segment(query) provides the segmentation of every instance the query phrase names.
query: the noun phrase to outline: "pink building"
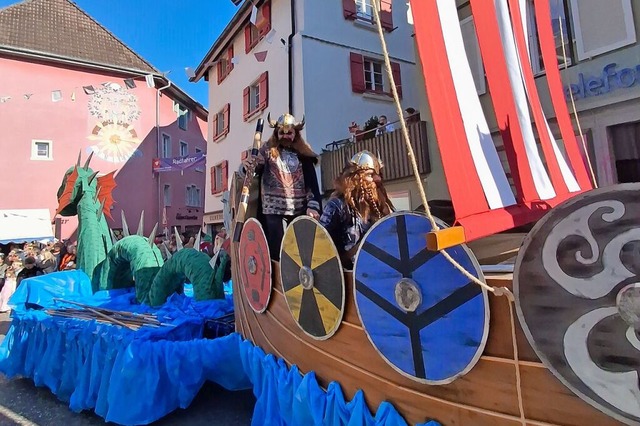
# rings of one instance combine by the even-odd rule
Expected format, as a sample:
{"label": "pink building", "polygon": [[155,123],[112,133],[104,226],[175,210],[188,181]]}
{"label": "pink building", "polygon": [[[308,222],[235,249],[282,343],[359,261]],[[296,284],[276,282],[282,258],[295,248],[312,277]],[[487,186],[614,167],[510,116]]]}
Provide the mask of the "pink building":
{"label": "pink building", "polygon": [[[69,0],[29,0],[0,10],[0,171],[0,209],[48,209],[53,220],[57,205],[56,193],[66,170],[77,162],[79,152],[84,162],[93,151],[91,167],[102,174],[116,171],[115,203],[109,223],[113,230],[122,229],[121,210],[125,211],[128,225],[135,233],[142,210],[145,214],[144,231],[148,234],[157,221],[162,232],[164,215],[169,230],[175,226],[182,231],[198,230],[202,222],[205,179],[204,165],[180,171],[154,173],[152,167],[155,158],[192,156],[206,153],[206,109],[174,85],[153,67]],[[77,225],[75,218],[57,217],[55,233],[58,238],[71,237]]]}

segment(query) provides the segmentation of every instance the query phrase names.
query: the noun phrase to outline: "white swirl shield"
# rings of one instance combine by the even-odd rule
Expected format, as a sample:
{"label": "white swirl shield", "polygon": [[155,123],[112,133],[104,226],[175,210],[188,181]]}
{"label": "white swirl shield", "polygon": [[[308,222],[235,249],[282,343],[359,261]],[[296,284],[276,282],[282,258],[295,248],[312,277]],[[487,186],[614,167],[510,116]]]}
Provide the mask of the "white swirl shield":
{"label": "white swirl shield", "polygon": [[518,316],[529,341],[544,364],[568,387],[582,399],[607,414],[627,424],[640,424],[640,343],[639,339],[640,293],[636,284],[640,282],[640,182],[597,189],[573,198],[555,208],[534,226],[519,253],[514,273],[514,292],[516,297]]}

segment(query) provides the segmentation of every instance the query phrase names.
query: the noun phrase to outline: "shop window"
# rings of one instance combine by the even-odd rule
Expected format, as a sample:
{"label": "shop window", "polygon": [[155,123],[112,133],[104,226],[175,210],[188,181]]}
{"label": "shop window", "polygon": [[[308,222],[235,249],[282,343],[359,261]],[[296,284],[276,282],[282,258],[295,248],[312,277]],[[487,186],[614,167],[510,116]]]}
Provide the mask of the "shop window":
{"label": "shop window", "polygon": [[609,127],[608,130],[614,156],[615,168],[617,175],[617,183],[640,182],[640,144],[638,143],[640,136],[640,123],[627,123]]}
{"label": "shop window", "polygon": [[473,17],[471,16],[460,21],[461,30],[466,54],[474,80],[476,90],[479,95],[486,93],[485,73],[476,32]]}
{"label": "shop window", "polygon": [[267,1],[259,7],[255,25],[250,22],[247,23],[244,30],[245,44],[245,52],[248,53],[257,45],[259,41],[263,39],[271,29],[271,1]]}
{"label": "shop window", "polygon": [[[568,0],[548,0],[550,4],[552,27],[556,49],[557,62],[562,69],[565,64],[565,54],[567,67],[573,64],[573,55],[572,42],[574,38],[572,33],[572,29],[567,18],[569,17]],[[544,66],[536,23],[536,16],[534,8],[534,0],[527,0],[527,22],[531,63],[534,74],[540,74],[544,72]]]}
{"label": "shop window", "polygon": [[[371,58],[352,52],[350,56],[351,73],[352,91],[356,93],[374,93],[391,95],[391,90],[389,82],[386,76],[386,72],[384,68],[384,63],[382,60]],[[396,84],[396,88],[401,99],[402,97],[402,87],[400,67],[399,63],[391,62],[392,73]]]}
{"label": "shop window", "polygon": [[228,102],[224,107],[215,114],[213,118],[213,140],[217,141],[221,139],[229,133],[230,121],[230,105]]}
{"label": "shop window", "polygon": [[259,78],[250,85],[244,88],[243,95],[243,117],[244,121],[247,121],[268,106],[268,72],[264,72]]}
{"label": "shop window", "polygon": [[375,23],[375,19],[373,7],[379,2],[379,12],[381,24],[385,30],[390,32],[394,30],[392,8],[392,0],[343,0],[343,12],[345,19],[371,23]]}
{"label": "shop window", "polygon": [[211,192],[213,195],[220,194],[228,189],[228,162],[229,161],[225,160],[210,168]]}

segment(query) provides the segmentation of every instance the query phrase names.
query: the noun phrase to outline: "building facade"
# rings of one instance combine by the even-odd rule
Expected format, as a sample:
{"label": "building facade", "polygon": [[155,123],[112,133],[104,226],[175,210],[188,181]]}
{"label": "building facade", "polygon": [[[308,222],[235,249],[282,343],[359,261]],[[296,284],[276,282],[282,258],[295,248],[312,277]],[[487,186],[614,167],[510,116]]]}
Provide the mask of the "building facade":
{"label": "building facade", "polygon": [[[141,213],[145,213],[144,232],[149,233],[156,222],[169,228],[176,226],[182,231],[200,226],[203,210],[204,166],[180,172],[153,173],[154,158],[187,156],[206,152],[206,127],[207,111],[69,0],[30,0],[0,10],[0,67],[3,77],[0,86],[1,169],[4,177],[0,182],[0,209],[48,209],[53,220],[57,205],[56,194],[66,170],[77,162],[80,154],[83,164],[92,153],[91,167],[102,175],[114,171],[117,185],[113,194],[115,201],[108,224],[115,231],[122,230],[121,210],[125,212],[128,225],[136,231]],[[76,231],[77,218],[57,217],[55,221],[57,238],[69,238]]]}
{"label": "building facade", "polygon": [[[362,125],[372,116],[386,115],[391,123],[398,119],[383,61],[377,30],[373,23],[372,0],[350,0],[325,2],[298,0],[267,0],[258,2],[245,2],[213,45],[196,70],[194,81],[204,78],[209,81],[209,137],[207,151],[208,174],[205,203],[205,223],[212,228],[221,227],[225,196],[231,174],[238,169],[243,154],[252,144],[257,118],[266,119],[270,112],[272,120],[286,112],[291,112],[299,120],[305,117],[304,136],[318,154],[331,142],[349,137],[349,126],[354,121]],[[415,107],[417,102],[415,55],[411,36],[412,28],[407,19],[408,7],[406,2],[383,0],[381,4],[381,18],[385,31],[395,81],[402,98],[403,108]],[[267,125],[262,139],[267,140],[272,134]]]}

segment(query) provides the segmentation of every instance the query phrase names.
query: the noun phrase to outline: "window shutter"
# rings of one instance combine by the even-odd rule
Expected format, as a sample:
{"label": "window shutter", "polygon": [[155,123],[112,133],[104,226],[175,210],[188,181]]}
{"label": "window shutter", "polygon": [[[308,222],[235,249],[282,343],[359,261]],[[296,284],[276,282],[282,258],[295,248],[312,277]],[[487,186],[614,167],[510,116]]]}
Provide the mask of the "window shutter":
{"label": "window shutter", "polygon": [[352,91],[356,93],[365,93],[365,82],[364,73],[363,56],[359,54],[351,52],[350,55],[351,81],[352,85]]}
{"label": "window shutter", "polygon": [[571,0],[571,7],[576,39],[577,55],[579,60],[587,59],[636,42],[636,37],[631,0],[610,0],[606,1],[598,0]]}
{"label": "window shutter", "polygon": [[392,2],[392,0],[380,0],[380,19],[383,27],[388,31],[394,30],[393,29]]}
{"label": "window shutter", "polygon": [[268,105],[268,100],[269,96],[268,89],[268,72],[265,71],[260,77],[259,82],[259,87],[260,101],[258,109],[265,109]]}
{"label": "window shutter", "polygon": [[223,111],[224,122],[223,129],[223,133],[225,133],[225,134],[229,132],[230,120],[230,103],[227,103],[224,108]]}
{"label": "window shutter", "polygon": [[356,19],[357,15],[355,0],[343,0],[343,11],[345,19],[354,20]]}
{"label": "window shutter", "polygon": [[245,53],[249,53],[251,49],[251,33],[250,26],[252,25],[251,23],[247,23],[244,29],[245,49]]}
{"label": "window shutter", "polygon": [[222,184],[222,188],[220,188],[220,192],[228,190],[228,160],[224,160],[221,165]]}
{"label": "window shutter", "polygon": [[227,54],[228,62],[227,66],[228,71],[227,74],[229,74],[234,67],[232,60],[234,56],[234,48],[232,44],[228,49]]}
{"label": "window shutter", "polygon": [[249,110],[250,104],[249,100],[250,94],[250,87],[248,86],[244,88],[243,93],[243,118],[246,122],[246,120],[250,112]]}
{"label": "window shutter", "polygon": [[261,18],[258,22],[258,28],[260,37],[265,36],[271,29],[271,2],[267,0],[262,6],[260,10]]}
{"label": "window shutter", "polygon": [[216,64],[217,78],[217,84],[219,85],[222,81],[224,76],[222,74],[222,65],[220,61]]}
{"label": "window shutter", "polygon": [[217,169],[213,165],[210,169],[211,189],[211,195],[216,194],[216,188],[215,169]]}
{"label": "window shutter", "polygon": [[214,138],[218,136],[217,128],[218,118],[218,114],[213,114],[212,125],[213,123],[213,134]]}
{"label": "window shutter", "polygon": [[400,64],[396,62],[391,62],[391,65],[392,73],[395,83],[399,98],[402,98],[402,88],[401,73]]}

